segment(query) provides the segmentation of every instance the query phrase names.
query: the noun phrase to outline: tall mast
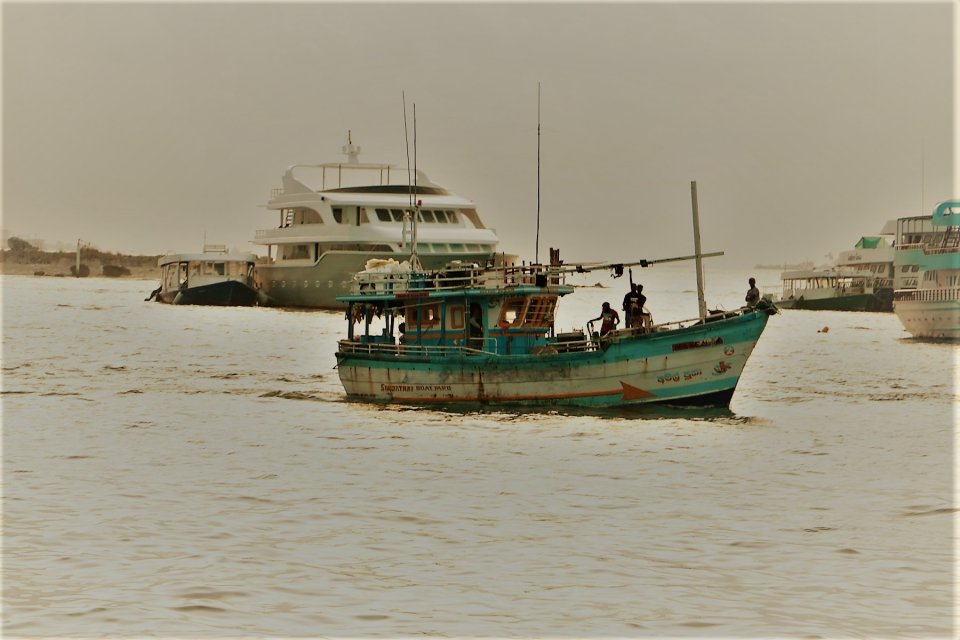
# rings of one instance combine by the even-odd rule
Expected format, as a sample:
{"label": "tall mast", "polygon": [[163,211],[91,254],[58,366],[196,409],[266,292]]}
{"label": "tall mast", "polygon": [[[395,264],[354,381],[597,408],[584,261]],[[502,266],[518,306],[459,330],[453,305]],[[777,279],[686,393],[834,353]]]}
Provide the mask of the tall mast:
{"label": "tall mast", "polygon": [[419,201],[416,197],[417,185],[417,141],[416,106],[413,102],[413,148],[414,154],[413,177],[413,191],[414,207],[412,215],[413,219],[412,224],[412,245],[410,262],[412,270],[417,271],[422,269],[417,253],[418,239],[418,219],[420,216],[420,210]]}
{"label": "tall mast", "polygon": [[535,262],[539,265],[539,244],[540,222],[540,181],[541,163],[540,159],[541,141],[540,103],[540,95],[541,83],[538,83],[538,98],[537,121],[537,222],[536,231],[535,254]]}
{"label": "tall mast", "polygon": [[696,271],[699,315],[701,321],[705,321],[706,317],[706,305],[704,295],[704,286],[701,244],[698,207],[697,186],[696,181],[692,181],[691,186],[692,208],[694,236]]}

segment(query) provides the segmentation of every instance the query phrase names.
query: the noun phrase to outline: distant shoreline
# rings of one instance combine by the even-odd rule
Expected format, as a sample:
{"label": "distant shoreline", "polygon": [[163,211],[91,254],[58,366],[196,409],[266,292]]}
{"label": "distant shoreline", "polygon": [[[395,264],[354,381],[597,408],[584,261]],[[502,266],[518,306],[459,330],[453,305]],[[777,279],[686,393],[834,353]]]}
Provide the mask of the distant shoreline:
{"label": "distant shoreline", "polygon": [[790,264],[782,264],[774,265],[760,264],[754,265],[753,269],[779,270],[782,271],[791,270],[814,269],[814,263],[807,260],[806,262]]}
{"label": "distant shoreline", "polygon": [[[106,253],[93,249],[81,251],[81,277],[101,277],[152,280],[159,280],[160,270],[158,263],[160,256],[146,256]],[[65,277],[76,277],[76,252],[49,252],[32,249],[21,250],[0,250],[0,275],[15,275]]]}

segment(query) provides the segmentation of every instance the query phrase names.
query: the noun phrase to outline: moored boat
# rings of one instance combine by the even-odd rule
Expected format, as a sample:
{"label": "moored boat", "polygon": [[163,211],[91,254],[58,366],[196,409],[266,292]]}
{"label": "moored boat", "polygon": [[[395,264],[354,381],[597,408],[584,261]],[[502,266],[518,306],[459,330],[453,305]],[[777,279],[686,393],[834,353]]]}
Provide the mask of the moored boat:
{"label": "moored boat", "polygon": [[898,219],[898,238],[895,264],[897,275],[902,274],[901,286],[894,292],[893,303],[894,311],[907,331],[917,338],[960,339],[960,201],[955,200],[939,203],[932,216],[917,216]]}
{"label": "moored boat", "polygon": [[781,273],[782,293],[777,303],[780,308],[793,309],[846,311],[892,311],[893,277],[893,260],[892,227],[889,222],[878,236],[862,236],[852,249],[842,251],[831,266],[817,269],[788,270]]}
{"label": "moored boat", "polygon": [[[308,165],[292,165],[283,174],[281,187],[273,190],[265,207],[279,214],[279,225],[274,228],[257,230],[253,243],[266,246],[268,262],[258,267],[258,282],[270,305],[315,308],[343,308],[336,296],[346,293],[352,277],[371,259],[408,259],[414,249],[425,268],[439,267],[454,259],[484,263],[491,259],[510,260],[497,253],[499,240],[494,230],[486,227],[478,214],[476,204],[434,183],[421,171],[415,171],[416,181],[412,185],[407,171],[390,164],[364,163],[359,162],[360,147],[349,138],[342,150],[347,161]],[[413,235],[413,215],[418,216],[418,233]],[[414,196],[420,205],[414,208]]]}
{"label": "moored boat", "polygon": [[781,275],[783,290],[777,306],[784,309],[828,310],[839,311],[891,311],[889,293],[880,294],[884,287],[877,286],[877,278],[852,269],[829,268],[823,269],[784,271]]}
{"label": "moored boat", "polygon": [[[658,403],[674,405],[728,406],[750,355],[776,307],[765,300],[731,311],[707,312],[703,297],[700,258],[715,254],[700,254],[698,232],[696,255],[619,264],[564,265],[552,249],[549,265],[500,266],[458,262],[437,270],[418,270],[416,263],[372,262],[356,276],[350,293],[338,298],[347,305],[348,335],[337,344],[337,370],[349,398],[412,403],[493,403],[543,405],[615,406]],[[566,275],[608,268],[621,275],[625,267],[696,258],[700,315],[694,319],[655,325],[639,308],[631,314],[631,326],[555,332],[554,320],[559,300],[576,290],[566,283]]]}
{"label": "moored boat", "polygon": [[203,253],[166,254],[158,260],[161,271],[161,285],[147,297],[147,301],[155,297],[158,302],[180,305],[238,306],[255,306],[262,300],[254,278],[258,256],[252,253],[228,253],[225,247],[205,245]]}

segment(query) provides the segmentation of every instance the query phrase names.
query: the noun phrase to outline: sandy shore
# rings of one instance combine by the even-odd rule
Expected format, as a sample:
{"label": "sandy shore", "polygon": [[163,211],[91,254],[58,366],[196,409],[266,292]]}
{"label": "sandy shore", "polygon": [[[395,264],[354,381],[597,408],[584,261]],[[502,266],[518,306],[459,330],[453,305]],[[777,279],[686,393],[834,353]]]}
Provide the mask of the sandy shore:
{"label": "sandy shore", "polygon": [[[22,263],[7,261],[0,262],[0,275],[17,275],[63,277],[73,277],[70,269],[76,265],[74,260],[65,259],[51,263]],[[131,274],[119,277],[127,278],[159,281],[160,275],[160,268],[156,266],[127,266]],[[98,260],[87,260],[83,261],[90,270],[88,277],[103,277],[103,266]]]}

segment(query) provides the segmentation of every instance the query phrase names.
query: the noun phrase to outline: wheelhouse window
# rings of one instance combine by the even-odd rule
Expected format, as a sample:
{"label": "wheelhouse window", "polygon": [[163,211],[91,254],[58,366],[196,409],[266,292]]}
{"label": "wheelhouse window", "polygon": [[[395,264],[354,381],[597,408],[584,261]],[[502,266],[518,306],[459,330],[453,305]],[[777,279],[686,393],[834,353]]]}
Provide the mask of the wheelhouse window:
{"label": "wheelhouse window", "polygon": [[416,325],[419,319],[420,324],[425,327],[439,324],[440,320],[440,311],[438,303],[416,305],[408,307],[406,313],[408,332]]}
{"label": "wheelhouse window", "polygon": [[509,326],[518,326],[523,316],[524,306],[527,301],[523,298],[517,298],[513,299],[508,299],[503,306],[501,312],[498,324],[502,327]]}
{"label": "wheelhouse window", "polygon": [[527,305],[523,318],[523,324],[534,326],[549,327],[554,322],[554,311],[556,304],[557,296],[532,296]]}
{"label": "wheelhouse window", "polygon": [[343,223],[344,217],[343,208],[339,207],[332,207],[332,213],[334,218],[337,223]]}
{"label": "wheelhouse window", "polygon": [[379,220],[385,222],[389,222],[393,220],[391,214],[389,210],[384,208],[377,208],[376,213]]}

